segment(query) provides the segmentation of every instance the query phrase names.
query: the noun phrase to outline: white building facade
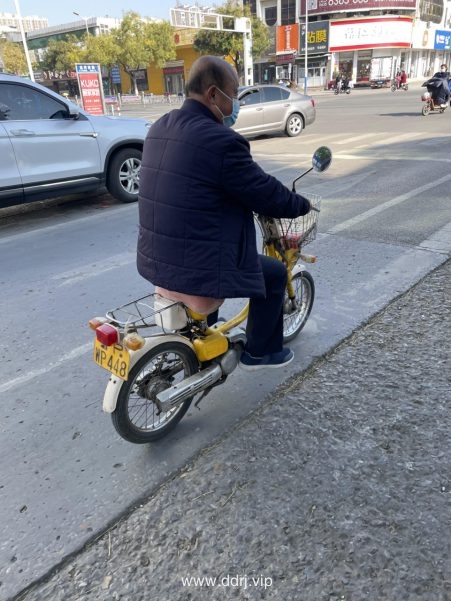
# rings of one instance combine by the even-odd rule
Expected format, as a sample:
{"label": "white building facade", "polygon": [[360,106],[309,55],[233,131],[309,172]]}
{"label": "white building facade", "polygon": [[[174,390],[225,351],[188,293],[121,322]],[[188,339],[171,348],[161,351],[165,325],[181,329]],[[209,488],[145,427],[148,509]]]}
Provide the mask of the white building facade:
{"label": "white building facade", "polygon": [[[22,20],[24,31],[27,32],[46,27],[48,26],[48,19],[43,17],[35,16],[23,16]],[[20,33],[19,16],[16,14],[8,13],[4,13],[0,12],[0,30],[4,27],[7,31],[16,30]]]}

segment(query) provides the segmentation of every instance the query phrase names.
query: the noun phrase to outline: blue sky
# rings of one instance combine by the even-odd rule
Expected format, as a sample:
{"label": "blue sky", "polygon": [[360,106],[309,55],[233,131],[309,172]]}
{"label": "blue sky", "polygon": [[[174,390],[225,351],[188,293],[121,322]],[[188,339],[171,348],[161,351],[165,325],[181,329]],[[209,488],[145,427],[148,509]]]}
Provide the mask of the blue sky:
{"label": "blue sky", "polygon": [[[94,0],[68,0],[60,2],[53,0],[18,0],[21,16],[35,15],[47,18],[50,26],[70,22],[78,18],[72,14],[72,10],[84,17],[97,16],[107,16],[120,18],[124,12],[132,10],[144,16],[150,16],[169,20],[170,8],[175,8],[178,0],[119,0]],[[14,0],[1,0],[1,12],[16,13]],[[195,2],[180,2],[180,4],[195,4]],[[201,5],[208,4],[202,2]]]}

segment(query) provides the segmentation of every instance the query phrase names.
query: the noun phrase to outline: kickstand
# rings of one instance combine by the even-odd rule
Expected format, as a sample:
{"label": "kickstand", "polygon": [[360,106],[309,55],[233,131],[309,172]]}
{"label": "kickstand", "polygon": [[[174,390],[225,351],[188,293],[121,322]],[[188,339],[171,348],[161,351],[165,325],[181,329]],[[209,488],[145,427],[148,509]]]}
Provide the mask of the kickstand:
{"label": "kickstand", "polygon": [[208,393],[212,390],[213,386],[211,386],[203,391],[199,398],[197,400],[194,405],[198,410],[200,410],[199,406],[198,406],[202,400],[206,397]]}

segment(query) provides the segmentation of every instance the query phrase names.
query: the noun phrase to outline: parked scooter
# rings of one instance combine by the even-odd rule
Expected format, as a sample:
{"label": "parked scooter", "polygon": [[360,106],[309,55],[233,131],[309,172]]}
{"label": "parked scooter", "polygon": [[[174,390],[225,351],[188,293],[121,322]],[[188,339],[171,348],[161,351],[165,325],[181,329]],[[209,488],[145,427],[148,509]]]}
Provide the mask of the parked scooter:
{"label": "parked scooter", "polygon": [[[106,317],[92,319],[89,324],[95,332],[94,349],[94,362],[110,372],[110,378],[103,398],[103,410],[112,415],[113,424],[120,436],[131,443],[148,443],[160,439],[173,429],[185,414],[194,398],[197,405],[215,387],[224,383],[237,366],[246,343],[246,332],[239,326],[247,319],[249,303],[239,313],[227,321],[208,326],[206,316],[194,312],[180,302],[174,302],[156,294],[151,294],[106,312]],[[310,195],[312,210],[305,216],[292,219],[281,219],[255,215],[262,234],[264,253],[281,261],[287,269],[287,284],[283,308],[284,342],[288,342],[297,336],[306,324],[314,301],[314,280],[300,261],[313,263],[317,257],[303,254],[303,247],[316,237],[320,198]],[[311,167],[293,181],[293,191],[298,180],[312,170],[321,172],[329,168],[333,155],[328,147],[319,147],[314,154]]]}

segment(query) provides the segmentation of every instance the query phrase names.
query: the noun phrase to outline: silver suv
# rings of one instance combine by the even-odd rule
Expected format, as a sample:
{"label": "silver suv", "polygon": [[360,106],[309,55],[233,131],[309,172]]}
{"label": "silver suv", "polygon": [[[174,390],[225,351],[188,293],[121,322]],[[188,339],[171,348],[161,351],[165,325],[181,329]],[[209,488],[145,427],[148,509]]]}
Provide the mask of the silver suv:
{"label": "silver suv", "polygon": [[106,187],[111,194],[123,203],[137,200],[142,151],[143,145],[150,123],[143,120],[90,115],[75,104],[41,85],[17,76],[0,73],[0,207],[75,193],[91,191]]}

